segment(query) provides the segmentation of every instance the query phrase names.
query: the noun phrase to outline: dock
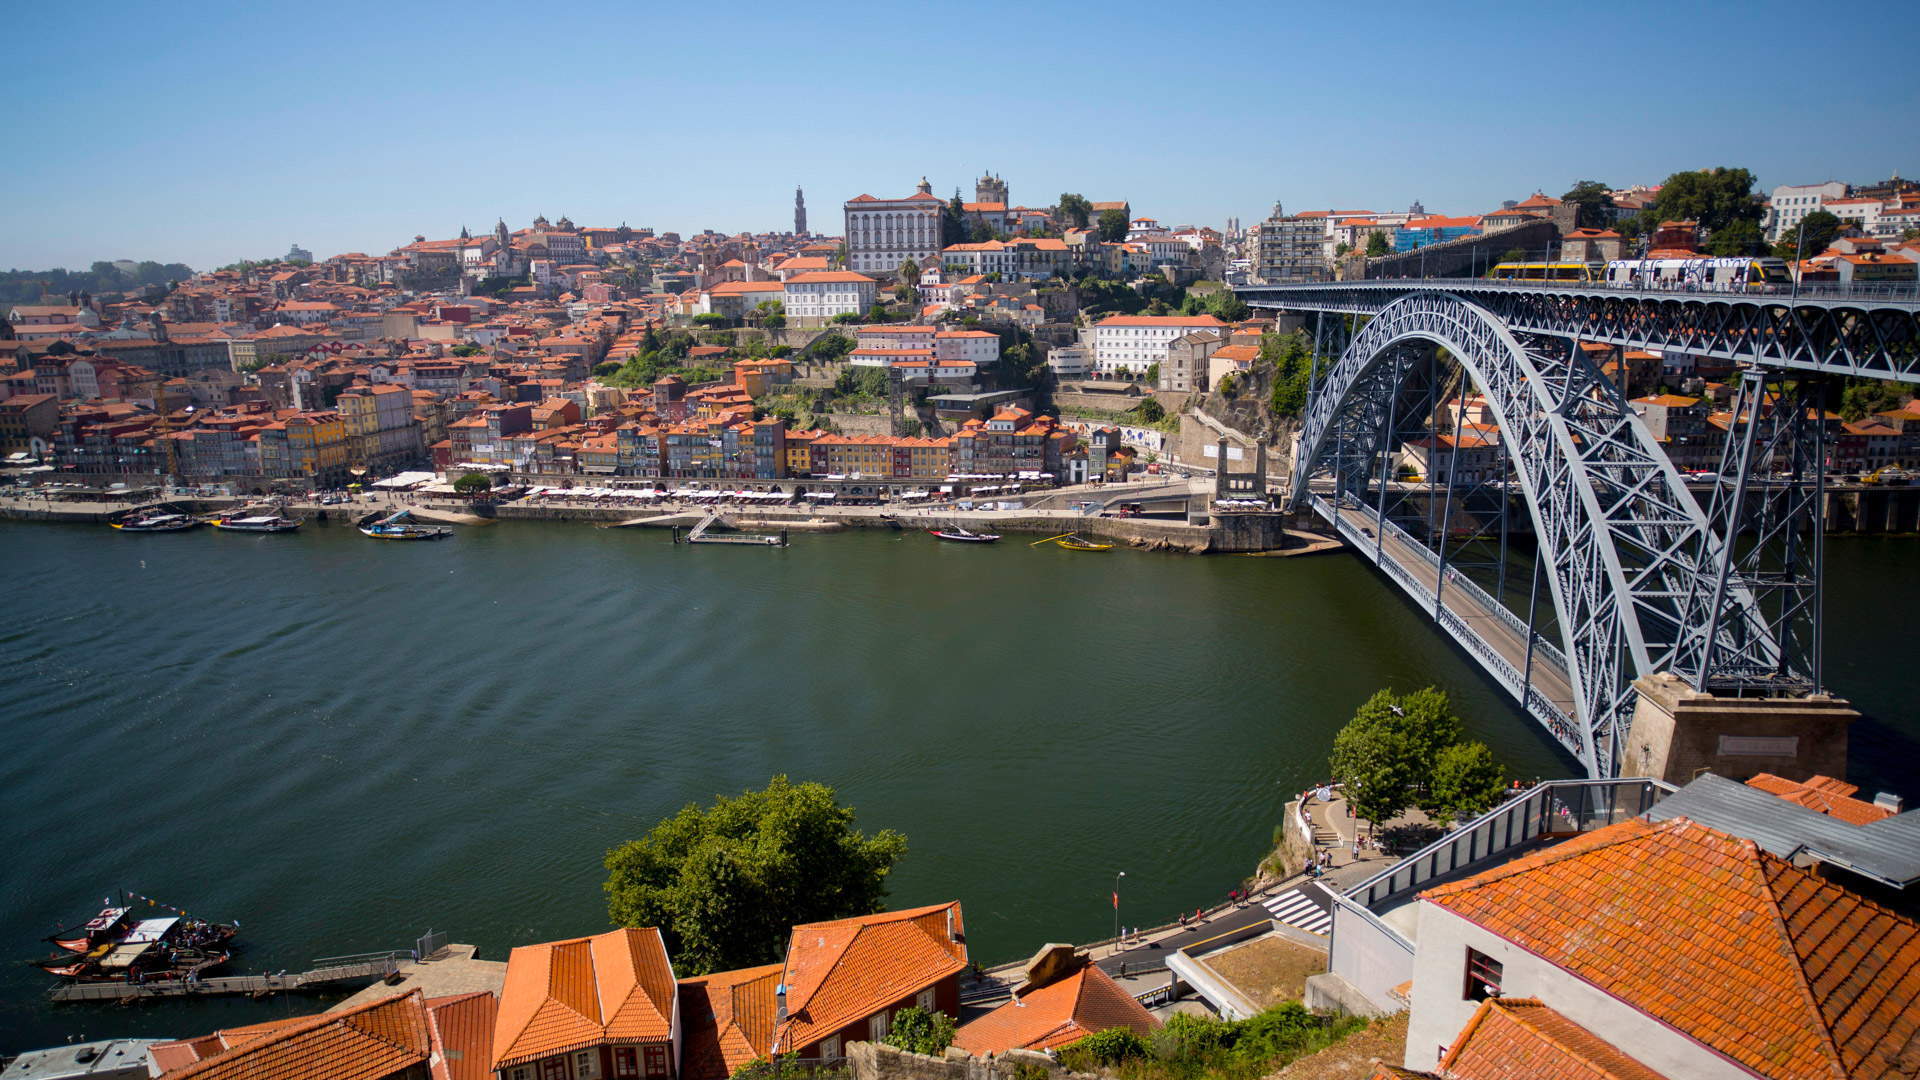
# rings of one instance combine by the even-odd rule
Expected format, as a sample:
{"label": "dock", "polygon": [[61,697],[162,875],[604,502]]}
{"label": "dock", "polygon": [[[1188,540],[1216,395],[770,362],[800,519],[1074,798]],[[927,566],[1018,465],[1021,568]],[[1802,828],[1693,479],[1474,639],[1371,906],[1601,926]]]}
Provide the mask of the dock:
{"label": "dock", "polygon": [[335,988],[344,983],[390,979],[398,972],[403,959],[411,955],[400,950],[314,960],[311,968],[303,972],[130,982],[82,982],[61,984],[51,991],[51,999],[57,1003],[93,1001],[127,1001],[150,998],[240,995],[262,997],[278,993]]}
{"label": "dock", "polygon": [[717,524],[723,525],[718,508],[710,508],[700,522],[683,537],[677,527],[673,531],[674,543],[698,544],[702,543],[784,547],[789,544],[785,529],[776,535],[735,532],[715,532],[709,531]]}

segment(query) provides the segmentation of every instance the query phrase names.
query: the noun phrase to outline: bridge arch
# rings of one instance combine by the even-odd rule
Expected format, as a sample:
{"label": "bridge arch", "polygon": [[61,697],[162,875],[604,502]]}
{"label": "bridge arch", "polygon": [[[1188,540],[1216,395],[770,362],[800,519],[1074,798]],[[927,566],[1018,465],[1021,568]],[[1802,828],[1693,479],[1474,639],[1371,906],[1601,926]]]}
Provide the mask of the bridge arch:
{"label": "bridge arch", "polygon": [[[1343,522],[1358,494],[1390,481],[1396,406],[1417,356],[1436,346],[1446,350],[1482,395],[1506,445],[1538,543],[1538,556],[1560,632],[1560,648],[1543,647],[1564,671],[1568,692],[1558,701],[1536,688],[1534,628],[1525,625],[1526,665],[1441,602],[1443,591],[1456,588],[1442,555],[1427,586],[1385,560],[1389,522],[1376,516],[1370,556],[1412,593],[1428,587],[1433,595],[1417,598],[1596,777],[1614,775],[1630,717],[1633,678],[1669,668],[1688,631],[1688,604],[1713,590],[1719,543],[1673,465],[1614,385],[1566,338],[1518,335],[1493,312],[1451,293],[1420,291],[1381,308],[1323,377],[1308,409],[1294,460],[1290,500],[1297,507],[1310,505],[1356,539]],[[1751,595],[1735,581],[1723,600],[1733,612],[1729,633],[1759,629]],[[1493,616],[1516,621],[1497,600]]]}

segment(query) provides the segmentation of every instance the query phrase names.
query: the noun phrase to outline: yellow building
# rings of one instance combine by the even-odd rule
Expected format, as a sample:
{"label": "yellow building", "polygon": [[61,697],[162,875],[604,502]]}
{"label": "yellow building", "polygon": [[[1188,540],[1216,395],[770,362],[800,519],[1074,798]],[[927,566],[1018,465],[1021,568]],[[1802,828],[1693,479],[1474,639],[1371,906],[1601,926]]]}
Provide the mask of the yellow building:
{"label": "yellow building", "polygon": [[285,421],[289,465],[294,475],[309,478],[319,487],[336,486],[346,483],[348,460],[348,442],[345,423],[340,413],[332,410],[319,410],[296,414]]}

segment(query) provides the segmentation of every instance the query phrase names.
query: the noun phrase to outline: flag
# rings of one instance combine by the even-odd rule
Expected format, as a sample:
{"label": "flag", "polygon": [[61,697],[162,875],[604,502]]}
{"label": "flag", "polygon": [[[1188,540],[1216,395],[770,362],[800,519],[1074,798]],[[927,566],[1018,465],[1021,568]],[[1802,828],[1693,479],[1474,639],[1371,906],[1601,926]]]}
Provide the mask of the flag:
{"label": "flag", "polygon": [[1117,890],[1112,893],[1113,908],[1118,911],[1119,903],[1119,899]]}

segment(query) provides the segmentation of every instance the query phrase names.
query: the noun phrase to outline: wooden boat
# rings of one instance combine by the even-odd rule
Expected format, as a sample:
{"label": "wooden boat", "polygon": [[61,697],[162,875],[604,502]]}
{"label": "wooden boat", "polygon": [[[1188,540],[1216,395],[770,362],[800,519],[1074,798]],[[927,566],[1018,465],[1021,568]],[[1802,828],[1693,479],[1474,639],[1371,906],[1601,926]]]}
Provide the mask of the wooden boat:
{"label": "wooden boat", "polygon": [[131,515],[110,523],[114,529],[126,532],[162,532],[183,531],[197,527],[201,522],[190,515],[163,511],[154,508]]}
{"label": "wooden boat", "polygon": [[359,532],[373,539],[411,541],[446,539],[454,534],[451,527],[418,524],[409,520],[411,511],[402,510],[386,517],[376,519],[371,515],[358,525]]}
{"label": "wooden boat", "polygon": [[1035,547],[1050,543],[1067,550],[1097,552],[1108,551],[1113,548],[1114,544],[1090,541],[1073,534],[1062,534],[1038,541],[1030,545]]}
{"label": "wooden boat", "polygon": [[941,540],[971,543],[990,543],[998,541],[1001,537],[996,534],[976,533],[956,524],[951,524],[943,528],[926,529],[927,533]]}
{"label": "wooden boat", "polygon": [[201,919],[148,899],[149,907],[164,907],[174,915],[144,919],[133,914],[140,897],[130,902],[124,893],[120,904],[106,906],[92,919],[46,938],[60,950],[31,964],[55,976],[82,982],[143,981],[180,979],[226,963],[232,956],[231,942],[238,932],[238,924],[220,924]]}
{"label": "wooden boat", "polygon": [[290,532],[298,529],[301,523],[297,520],[274,515],[260,515],[245,517],[219,517],[210,519],[208,523],[216,530],[261,533],[275,533]]}

